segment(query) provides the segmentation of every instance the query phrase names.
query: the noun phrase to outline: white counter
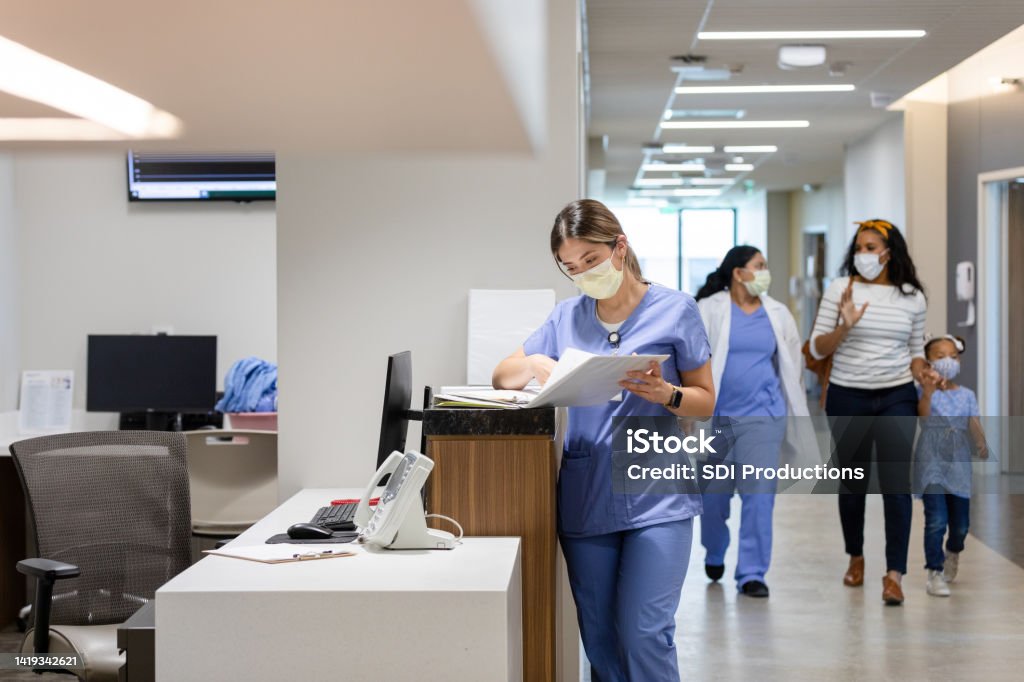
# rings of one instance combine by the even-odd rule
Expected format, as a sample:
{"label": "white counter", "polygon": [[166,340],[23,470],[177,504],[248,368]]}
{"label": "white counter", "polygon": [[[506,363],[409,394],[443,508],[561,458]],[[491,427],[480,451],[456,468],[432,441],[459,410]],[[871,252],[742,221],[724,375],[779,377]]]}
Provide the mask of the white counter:
{"label": "white counter", "polygon": [[[522,620],[519,538],[471,538],[450,551],[398,551],[361,549],[355,557],[270,565],[225,557],[206,557],[158,590],[156,598],[156,651],[157,681],[180,682],[221,679],[278,680],[498,681],[522,679]],[[361,490],[307,489],[298,493],[232,543],[236,546],[260,544],[297,521],[308,521],[317,508],[338,497],[358,497]]]}

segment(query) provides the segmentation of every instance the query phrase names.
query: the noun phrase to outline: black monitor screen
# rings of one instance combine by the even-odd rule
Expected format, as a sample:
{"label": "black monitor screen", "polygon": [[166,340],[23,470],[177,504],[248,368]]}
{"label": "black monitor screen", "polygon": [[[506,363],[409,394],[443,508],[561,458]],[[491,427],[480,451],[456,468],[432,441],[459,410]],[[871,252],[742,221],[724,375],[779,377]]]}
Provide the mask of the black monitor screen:
{"label": "black monitor screen", "polygon": [[411,355],[408,351],[389,356],[378,453],[378,468],[393,451],[405,452],[405,448],[412,391],[412,376]]}
{"label": "black monitor screen", "polygon": [[87,411],[122,412],[152,410],[183,412],[212,410],[215,400],[216,386],[217,336],[128,335],[89,335],[88,340],[87,381]]}
{"label": "black monitor screen", "polygon": [[234,201],[272,200],[276,197],[276,180],[275,157],[273,153],[179,153],[175,152],[143,153],[131,151],[128,155],[128,196],[131,201],[229,200]]}

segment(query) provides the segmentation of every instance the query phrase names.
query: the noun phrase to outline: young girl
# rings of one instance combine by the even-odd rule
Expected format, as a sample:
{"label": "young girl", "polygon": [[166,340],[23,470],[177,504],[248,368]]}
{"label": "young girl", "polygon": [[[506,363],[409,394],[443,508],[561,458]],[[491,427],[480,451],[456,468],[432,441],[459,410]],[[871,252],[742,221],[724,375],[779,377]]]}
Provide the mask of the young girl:
{"label": "young girl", "polygon": [[[959,355],[965,351],[964,339],[950,335],[931,339],[925,345],[926,358],[939,377],[926,376],[919,388],[918,414],[922,418],[922,429],[916,450],[914,489],[922,494],[925,516],[924,548],[928,575],[926,587],[929,595],[944,597],[951,595],[947,584],[956,578],[959,558],[969,526],[969,500],[971,484],[971,441],[980,458],[987,458],[987,448],[979,417],[979,409],[975,393],[968,388],[952,383],[960,368]],[[945,555],[942,550],[942,540],[948,529]]]}

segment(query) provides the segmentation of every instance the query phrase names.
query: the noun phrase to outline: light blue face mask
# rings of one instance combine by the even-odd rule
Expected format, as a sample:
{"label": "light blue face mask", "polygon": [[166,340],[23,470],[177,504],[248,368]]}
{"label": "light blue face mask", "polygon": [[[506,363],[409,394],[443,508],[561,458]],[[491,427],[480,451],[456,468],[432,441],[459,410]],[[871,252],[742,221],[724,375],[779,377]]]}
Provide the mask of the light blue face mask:
{"label": "light blue face mask", "polygon": [[950,357],[943,357],[931,363],[932,368],[947,381],[954,379],[959,373],[960,369],[960,363],[958,359]]}

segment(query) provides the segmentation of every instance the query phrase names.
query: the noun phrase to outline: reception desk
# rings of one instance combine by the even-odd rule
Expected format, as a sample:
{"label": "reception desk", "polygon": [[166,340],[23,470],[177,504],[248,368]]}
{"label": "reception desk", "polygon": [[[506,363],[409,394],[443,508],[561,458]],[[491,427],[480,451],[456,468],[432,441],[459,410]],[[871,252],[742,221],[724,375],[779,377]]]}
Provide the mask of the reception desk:
{"label": "reception desk", "polygon": [[[206,682],[210,680],[365,680],[461,682],[532,680],[522,672],[520,540],[516,537],[467,538],[452,550],[384,550],[366,546],[356,547],[354,557],[276,564],[207,556],[156,591],[156,679],[160,682]],[[357,489],[306,489],[299,492],[227,546],[259,545],[295,522],[309,519],[318,507],[335,498],[361,495]]]}
{"label": "reception desk", "polygon": [[[468,536],[519,536],[522,540],[524,679],[539,682],[579,680],[579,645],[575,615],[557,542],[555,485],[561,443],[555,409],[507,410],[430,408],[424,411],[423,428],[429,456],[436,466],[427,482],[427,510],[457,519]],[[437,528],[447,528],[442,521],[434,523]]]}

